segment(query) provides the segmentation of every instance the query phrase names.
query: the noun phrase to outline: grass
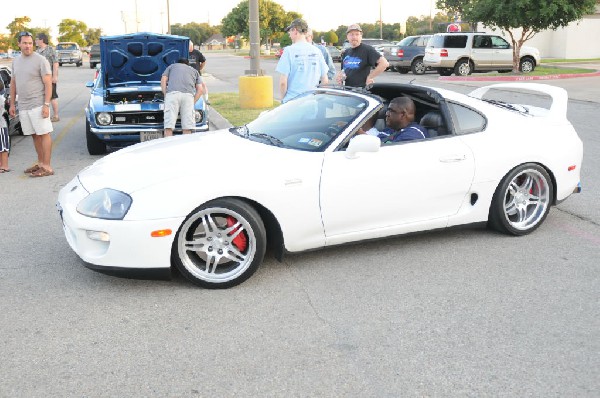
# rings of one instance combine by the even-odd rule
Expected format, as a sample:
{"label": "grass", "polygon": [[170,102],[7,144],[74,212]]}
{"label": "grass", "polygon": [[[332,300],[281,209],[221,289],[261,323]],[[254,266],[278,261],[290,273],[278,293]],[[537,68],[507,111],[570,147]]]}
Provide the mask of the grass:
{"label": "grass", "polygon": [[533,72],[527,73],[512,73],[514,72],[504,73],[494,72],[482,74],[480,75],[487,76],[541,76],[556,75],[569,74],[588,73],[592,73],[597,71],[593,69],[577,68],[556,67],[548,66],[537,66]]}
{"label": "grass", "polygon": [[543,64],[550,63],[570,63],[589,62],[600,62],[600,58],[582,59],[561,59],[555,58],[557,59],[543,59],[542,62]]}
{"label": "grass", "polygon": [[244,125],[257,118],[260,113],[266,110],[273,109],[279,105],[279,101],[273,101],[273,105],[272,107],[257,109],[242,109],[240,106],[239,97],[239,93],[211,93],[209,98],[211,106],[234,126],[239,126]]}

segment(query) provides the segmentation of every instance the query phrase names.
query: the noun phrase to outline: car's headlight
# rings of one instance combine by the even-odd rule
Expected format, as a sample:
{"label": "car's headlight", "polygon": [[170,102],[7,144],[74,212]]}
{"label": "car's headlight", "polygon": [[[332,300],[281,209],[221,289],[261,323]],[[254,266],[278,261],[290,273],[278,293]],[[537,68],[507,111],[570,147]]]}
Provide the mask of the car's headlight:
{"label": "car's headlight", "polygon": [[128,211],[132,202],[132,198],[123,192],[107,188],[105,188],[94,192],[81,201],[77,206],[77,211],[81,214],[89,217],[114,220],[120,220],[124,218]]}
{"label": "car's headlight", "polygon": [[103,112],[96,114],[96,119],[99,125],[104,125],[102,126],[109,125],[112,123],[112,115],[109,113]]}
{"label": "car's headlight", "polygon": [[195,110],[195,122],[198,123],[202,122],[204,118],[204,113],[200,110]]}

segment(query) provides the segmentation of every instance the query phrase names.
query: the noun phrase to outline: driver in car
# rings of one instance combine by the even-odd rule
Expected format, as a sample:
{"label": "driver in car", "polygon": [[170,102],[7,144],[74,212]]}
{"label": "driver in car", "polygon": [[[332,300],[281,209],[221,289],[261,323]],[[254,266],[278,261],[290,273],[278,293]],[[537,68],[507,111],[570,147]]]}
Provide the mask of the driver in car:
{"label": "driver in car", "polygon": [[390,103],[386,112],[386,128],[377,134],[374,128],[370,128],[373,124],[373,120],[368,120],[360,131],[362,130],[371,135],[377,135],[382,141],[382,143],[396,142],[429,138],[429,134],[426,129],[414,121],[416,108],[414,103],[409,97],[395,97]]}

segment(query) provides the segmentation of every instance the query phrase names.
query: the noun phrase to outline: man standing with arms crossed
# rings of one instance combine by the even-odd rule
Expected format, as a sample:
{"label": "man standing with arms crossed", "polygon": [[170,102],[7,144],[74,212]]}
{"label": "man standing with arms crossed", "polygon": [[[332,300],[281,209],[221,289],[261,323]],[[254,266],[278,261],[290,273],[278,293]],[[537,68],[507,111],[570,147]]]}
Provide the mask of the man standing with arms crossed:
{"label": "man standing with arms crossed", "polygon": [[38,157],[38,163],[24,171],[32,177],[43,177],[53,175],[54,172],[50,164],[51,159],[52,139],[50,134],[53,130],[52,124],[50,120],[50,103],[52,91],[52,76],[50,66],[47,59],[33,50],[33,38],[31,32],[21,32],[18,36],[18,44],[23,54],[13,60],[12,68],[13,72],[10,90],[10,105],[9,112],[12,117],[16,116],[15,98],[19,95],[19,113],[22,130],[24,135],[32,135],[35,149]]}
{"label": "man standing with arms crossed", "polygon": [[342,58],[342,71],[338,75],[338,83],[342,84],[345,79],[345,86],[362,87],[373,84],[375,77],[384,72],[389,65],[388,61],[382,56],[371,46],[366,44],[362,44],[362,30],[359,24],[351,24],[347,29],[347,38],[351,47],[346,49],[343,53]]}
{"label": "man standing with arms crossed", "polygon": [[37,52],[45,57],[49,62],[52,72],[52,93],[51,102],[53,113],[51,120],[53,122],[57,122],[61,119],[59,118],[58,105],[57,84],[58,74],[58,68],[59,66],[56,51],[48,45],[48,36],[43,32],[37,34],[36,41],[36,45],[38,48]]}

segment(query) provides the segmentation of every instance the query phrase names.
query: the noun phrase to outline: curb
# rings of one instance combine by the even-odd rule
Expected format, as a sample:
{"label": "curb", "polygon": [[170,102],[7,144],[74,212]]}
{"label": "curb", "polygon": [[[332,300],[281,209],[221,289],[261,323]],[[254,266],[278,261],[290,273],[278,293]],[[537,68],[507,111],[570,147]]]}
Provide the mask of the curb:
{"label": "curb", "polygon": [[211,126],[216,130],[226,129],[234,126],[211,106],[209,104],[209,130]]}
{"label": "curb", "polygon": [[545,80],[563,79],[585,77],[596,77],[600,76],[600,70],[595,72],[587,73],[561,74],[557,75],[535,76],[480,76],[482,77],[464,76],[455,77],[451,76],[440,76],[437,80],[446,81],[522,81]]}

